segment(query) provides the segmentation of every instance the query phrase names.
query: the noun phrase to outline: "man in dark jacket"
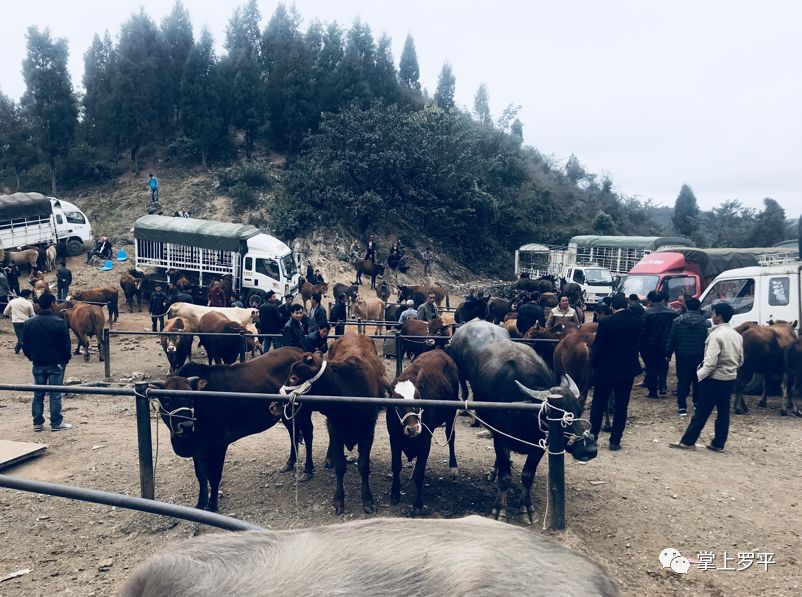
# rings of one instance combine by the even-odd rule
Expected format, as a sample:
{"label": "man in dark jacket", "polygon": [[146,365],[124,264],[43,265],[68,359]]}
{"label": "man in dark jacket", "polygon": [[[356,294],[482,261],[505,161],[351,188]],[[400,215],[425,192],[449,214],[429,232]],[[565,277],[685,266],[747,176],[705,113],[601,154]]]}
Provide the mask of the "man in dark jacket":
{"label": "man in dark jacket", "polygon": [[[35,385],[63,385],[66,366],[71,357],[71,343],[67,323],[50,310],[56,297],[50,294],[44,294],[39,300],[40,313],[25,321],[23,328],[22,348],[25,355],[33,364],[32,370]],[[49,392],[49,401],[51,432],[71,429],[72,425],[63,421],[62,413],[61,392]],[[44,427],[44,391],[35,390],[32,404],[33,430],[40,433]]]}
{"label": "man in dark jacket", "polygon": [[646,297],[650,304],[645,310],[643,320],[643,327],[640,350],[646,370],[645,381],[649,398],[658,398],[658,391],[661,396],[667,395],[667,381],[668,363],[665,358],[665,348],[672,324],[677,315],[667,304],[668,295],[664,292],[651,291]]}
{"label": "man in dark jacket", "polygon": [[645,309],[641,303],[638,295],[634,293],[628,296],[629,300],[628,309],[640,318],[644,316]]}
{"label": "man in dark jacket", "polygon": [[700,312],[700,301],[696,298],[688,298],[685,303],[686,313],[676,318],[673,322],[666,347],[666,360],[670,361],[673,353],[676,359],[675,364],[677,376],[677,399],[679,416],[687,416],[687,398],[692,384],[693,390],[693,402],[695,407],[698,399],[698,381],[696,375],[697,368],[702,363],[704,356],[705,343],[710,323]]}
{"label": "man in dark jacket", "polygon": [[59,301],[64,301],[69,293],[69,288],[72,282],[72,273],[66,266],[66,260],[62,258],[56,272],[57,288],[57,296]]}
{"label": "man in dark jacket", "polygon": [[518,316],[516,320],[516,326],[519,332],[523,335],[537,322],[544,327],[546,319],[544,310],[540,303],[540,293],[535,291],[530,296],[529,301],[521,304],[518,308]]}
{"label": "man in dark jacket", "polygon": [[277,307],[279,314],[281,318],[281,328],[283,329],[286,324],[290,318],[290,312],[294,298],[293,294],[288,294],[283,297],[285,302]]}
{"label": "man in dark jacket", "polygon": [[327,352],[328,348],[327,338],[330,330],[330,325],[327,323],[315,331],[308,334],[304,337],[303,346],[303,350],[306,352],[313,352],[318,351],[324,354]]}
{"label": "man in dark jacket", "polygon": [[304,346],[304,333],[301,321],[304,314],[303,306],[298,304],[293,304],[290,309],[290,319],[283,328],[282,347],[294,346],[303,350]]}
{"label": "man in dark jacket", "polygon": [[313,293],[311,296],[311,305],[309,314],[308,331],[310,333],[314,332],[328,324],[325,308],[321,305],[322,295],[319,293]]}
{"label": "man in dark jacket", "polygon": [[610,450],[619,450],[622,437],[626,425],[627,411],[634,377],[642,371],[638,358],[638,351],[642,322],[637,316],[628,310],[628,302],[625,295],[618,293],[613,298],[611,305],[613,315],[600,320],[592,349],[591,360],[594,371],[594,390],[590,416],[591,432],[597,438],[601,427],[602,418],[612,391],[615,397],[615,409],[609,446]]}
{"label": "man in dark jacket", "polygon": [[[267,291],[267,300],[259,307],[260,333],[265,334],[282,334],[282,320],[276,300],[274,291]],[[273,348],[281,348],[281,337],[265,337],[263,340],[263,352],[268,352],[272,344]]]}
{"label": "man in dark jacket", "polygon": [[10,263],[5,267],[4,271],[7,278],[8,286],[11,291],[16,295],[20,294],[19,278],[20,272],[18,266]]}
{"label": "man in dark jacket", "polygon": [[377,247],[373,236],[372,234],[368,236],[368,240],[366,243],[366,251],[364,259],[368,261],[368,259],[375,263],[376,259],[376,253]]}
{"label": "man in dark jacket", "polygon": [[164,327],[164,317],[168,310],[167,303],[167,297],[162,291],[162,287],[157,284],[151,296],[148,309],[151,316],[152,324],[152,331],[157,332],[157,320],[159,324],[159,331],[163,331]]}
{"label": "man in dark jacket", "polygon": [[342,335],[345,330],[345,325],[344,323],[347,319],[347,297],[345,293],[340,293],[335,304],[332,306],[329,318],[330,321],[335,323],[335,335]]}
{"label": "man in dark jacket", "polygon": [[184,302],[190,304],[194,304],[194,300],[192,295],[183,290],[178,288],[171,284],[172,289],[170,293],[169,299],[167,303],[168,308],[173,304],[179,302]]}

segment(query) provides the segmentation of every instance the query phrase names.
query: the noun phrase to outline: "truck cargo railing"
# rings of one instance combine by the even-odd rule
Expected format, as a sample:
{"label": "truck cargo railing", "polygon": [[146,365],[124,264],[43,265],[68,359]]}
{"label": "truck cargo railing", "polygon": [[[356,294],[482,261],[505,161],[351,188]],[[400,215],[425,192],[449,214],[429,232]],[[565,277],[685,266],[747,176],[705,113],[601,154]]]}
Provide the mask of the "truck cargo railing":
{"label": "truck cargo railing", "polygon": [[136,261],[138,266],[143,265],[171,269],[178,269],[200,273],[221,274],[233,273],[235,268],[238,263],[239,255],[234,252],[210,249],[145,240],[136,239]]}
{"label": "truck cargo railing", "polygon": [[787,251],[789,252],[775,253],[769,253],[758,255],[758,262],[760,266],[767,266],[780,265],[799,262],[800,261],[800,257],[796,251]]}

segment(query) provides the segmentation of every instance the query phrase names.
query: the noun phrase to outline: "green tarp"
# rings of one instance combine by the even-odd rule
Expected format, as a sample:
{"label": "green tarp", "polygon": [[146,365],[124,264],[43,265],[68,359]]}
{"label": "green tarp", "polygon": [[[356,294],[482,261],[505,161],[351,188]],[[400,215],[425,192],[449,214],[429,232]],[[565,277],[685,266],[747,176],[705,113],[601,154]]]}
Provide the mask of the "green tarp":
{"label": "green tarp", "polygon": [[238,251],[243,243],[248,239],[262,232],[252,225],[244,224],[226,223],[200,219],[151,215],[145,215],[136,221],[134,227],[134,239],[162,242],[215,250],[230,251]]}
{"label": "green tarp", "polygon": [[6,221],[25,218],[34,219],[41,217],[49,217],[52,213],[52,206],[49,198],[38,193],[22,193],[20,192],[9,195],[0,195],[0,221]]}
{"label": "green tarp", "polygon": [[695,262],[699,265],[701,277],[706,278],[714,277],[725,271],[739,268],[757,266],[761,255],[778,254],[786,254],[793,251],[788,248],[768,247],[770,248],[729,248],[707,249],[685,248],[672,249],[670,252],[680,253],[684,255],[686,260]]}
{"label": "green tarp", "polygon": [[627,249],[640,249],[644,250],[655,251],[661,247],[668,246],[692,247],[694,244],[691,240],[680,237],[657,237],[635,236],[609,236],[581,235],[570,238],[569,244],[576,244],[578,248],[586,248],[607,247]]}

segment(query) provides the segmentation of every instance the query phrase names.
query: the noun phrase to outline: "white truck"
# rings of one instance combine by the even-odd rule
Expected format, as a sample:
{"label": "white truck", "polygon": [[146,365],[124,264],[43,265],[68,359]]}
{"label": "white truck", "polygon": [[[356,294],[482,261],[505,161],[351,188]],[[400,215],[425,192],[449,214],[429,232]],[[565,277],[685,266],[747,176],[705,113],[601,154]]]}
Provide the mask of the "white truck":
{"label": "white truck", "polygon": [[298,289],[299,274],[291,250],[283,242],[251,225],[221,222],[191,218],[146,215],[135,221],[134,230],[136,266],[158,268],[165,271],[178,270],[185,273],[197,288],[204,289],[214,280],[230,274],[233,288],[248,306],[257,307],[263,303],[269,290],[283,296]]}
{"label": "white truck", "polygon": [[92,240],[91,226],[85,214],[76,206],[69,202],[37,193],[16,193],[9,195],[0,195],[0,244],[4,250],[36,245],[61,244],[68,255],[77,255],[82,252],[84,244]]}
{"label": "white truck", "polygon": [[735,308],[735,313],[730,323],[734,327],[744,322],[753,321],[764,324],[771,320],[782,320],[799,323],[802,319],[802,263],[796,255],[787,255],[783,257],[775,255],[767,255],[760,265],[728,270],[717,276],[701,296],[702,308],[703,313],[710,317],[713,304],[722,301],[730,303]]}

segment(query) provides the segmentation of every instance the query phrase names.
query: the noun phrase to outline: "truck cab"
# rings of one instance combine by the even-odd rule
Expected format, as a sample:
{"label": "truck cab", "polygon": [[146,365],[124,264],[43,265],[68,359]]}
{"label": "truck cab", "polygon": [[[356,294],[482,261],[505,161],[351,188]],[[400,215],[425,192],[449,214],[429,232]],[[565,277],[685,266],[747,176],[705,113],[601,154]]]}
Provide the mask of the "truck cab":
{"label": "truck cab", "polygon": [[729,270],[716,277],[701,297],[702,311],[707,317],[711,316],[712,306],[718,302],[725,301],[732,305],[735,311],[730,324],[734,327],[749,321],[765,324],[771,320],[799,321],[802,317],[800,298],[800,290],[802,286],[802,262],[789,260],[786,264],[766,266],[756,266]]}
{"label": "truck cab", "polygon": [[594,265],[570,264],[564,267],[561,277],[568,283],[576,283],[581,287],[585,303],[589,306],[597,305],[603,298],[612,295],[613,281],[612,274],[608,269]]}
{"label": "truck cab", "polygon": [[279,240],[266,234],[260,234],[247,239],[247,252],[243,257],[242,280],[242,289],[252,289],[248,296],[248,302],[257,306],[264,300],[264,293],[271,290],[280,295],[285,295],[297,289],[299,276],[296,264],[289,247]]}
{"label": "truck cab", "polygon": [[93,240],[91,226],[87,217],[78,207],[69,202],[51,197],[50,200],[52,207],[56,233],[59,242],[64,244],[67,254],[73,256],[78,255],[82,252],[84,244]]}
{"label": "truck cab", "polygon": [[692,262],[688,262],[683,254],[672,252],[657,252],[644,257],[634,266],[623,280],[620,286],[620,291],[627,295],[636,294],[643,300],[651,290],[666,291],[669,296],[669,301],[675,301],[681,293],[688,297],[699,297],[702,290],[702,282],[698,265]]}

